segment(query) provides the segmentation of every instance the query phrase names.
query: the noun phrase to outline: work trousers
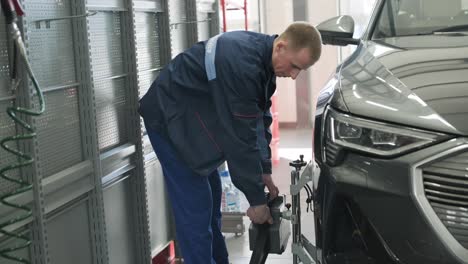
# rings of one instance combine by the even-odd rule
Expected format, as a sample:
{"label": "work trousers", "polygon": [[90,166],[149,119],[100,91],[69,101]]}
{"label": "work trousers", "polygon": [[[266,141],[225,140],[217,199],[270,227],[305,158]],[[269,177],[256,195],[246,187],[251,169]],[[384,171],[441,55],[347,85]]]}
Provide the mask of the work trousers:
{"label": "work trousers", "polygon": [[228,254],[224,238],[221,232],[221,214],[220,207],[222,191],[220,178],[217,170],[213,171],[209,176],[202,176],[192,171],[177,155],[172,145],[158,133],[146,126],[149,138],[162,167],[165,182],[174,215],[176,227],[176,237],[185,264],[228,264]]}

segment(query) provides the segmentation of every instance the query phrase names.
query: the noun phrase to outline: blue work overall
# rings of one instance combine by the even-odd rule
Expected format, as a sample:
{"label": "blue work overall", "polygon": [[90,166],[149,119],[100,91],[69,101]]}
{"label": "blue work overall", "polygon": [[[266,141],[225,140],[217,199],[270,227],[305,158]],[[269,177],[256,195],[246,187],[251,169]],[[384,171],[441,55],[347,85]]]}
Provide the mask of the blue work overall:
{"label": "blue work overall", "polygon": [[[146,125],[148,135],[152,145],[161,163],[165,181],[174,215],[176,224],[176,238],[186,264],[228,264],[228,254],[224,238],[221,232],[221,218],[220,205],[222,192],[220,178],[217,170],[214,170],[208,177],[197,174],[186,165],[178,156],[174,148],[166,139]],[[210,79],[215,72],[214,63],[214,56],[216,48],[217,36],[209,40],[206,46],[212,52],[206,51],[205,60],[207,75]]]}

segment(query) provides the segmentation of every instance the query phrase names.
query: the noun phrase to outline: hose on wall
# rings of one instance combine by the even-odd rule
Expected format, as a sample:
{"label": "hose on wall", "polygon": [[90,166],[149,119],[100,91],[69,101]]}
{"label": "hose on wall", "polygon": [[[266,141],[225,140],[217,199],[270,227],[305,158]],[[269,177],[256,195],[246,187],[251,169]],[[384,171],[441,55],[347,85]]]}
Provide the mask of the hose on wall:
{"label": "hose on wall", "polygon": [[[7,219],[0,222],[0,233],[7,237],[15,241],[9,246],[0,246],[0,263],[2,258],[11,260],[15,262],[30,264],[29,260],[17,256],[13,253],[30,246],[31,240],[26,234],[8,229],[13,225],[34,216],[32,210],[28,205],[14,202],[13,199],[21,194],[33,190],[33,185],[21,177],[15,178],[11,177],[12,172],[17,171],[32,164],[35,160],[29,155],[11,146],[13,145],[17,146],[19,141],[29,140],[37,136],[35,130],[25,119],[27,118],[41,115],[45,110],[45,103],[43,94],[33,73],[27,57],[26,49],[22,40],[20,31],[16,23],[17,15],[22,15],[21,8],[16,0],[0,0],[2,8],[14,47],[13,56],[14,60],[13,71],[16,72],[17,65],[16,58],[20,58],[28,73],[34,86],[39,105],[39,110],[31,108],[26,108],[14,106],[7,108],[7,115],[14,121],[17,131],[21,128],[21,132],[15,135],[6,137],[0,140],[0,144],[3,149],[16,157],[16,162],[0,166],[0,177],[6,181],[15,185],[15,189],[4,194],[0,198],[0,203],[4,206],[16,209],[19,214],[8,214]],[[16,79],[13,75],[11,79]]]}

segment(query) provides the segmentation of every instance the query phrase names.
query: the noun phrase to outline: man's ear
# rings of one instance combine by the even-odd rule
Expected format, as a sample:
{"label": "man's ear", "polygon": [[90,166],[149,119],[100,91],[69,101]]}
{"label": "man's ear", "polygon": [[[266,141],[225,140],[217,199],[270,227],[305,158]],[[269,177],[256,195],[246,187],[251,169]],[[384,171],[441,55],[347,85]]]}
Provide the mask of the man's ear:
{"label": "man's ear", "polygon": [[287,41],[283,40],[279,40],[277,43],[276,47],[277,51],[283,50],[283,49],[287,48]]}

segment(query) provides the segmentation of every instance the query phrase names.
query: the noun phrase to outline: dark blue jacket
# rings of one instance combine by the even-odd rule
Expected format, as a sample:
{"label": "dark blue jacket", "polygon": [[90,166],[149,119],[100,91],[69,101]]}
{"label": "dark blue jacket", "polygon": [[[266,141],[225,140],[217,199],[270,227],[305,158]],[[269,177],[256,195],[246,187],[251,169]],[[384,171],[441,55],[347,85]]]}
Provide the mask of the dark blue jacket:
{"label": "dark blue jacket", "polygon": [[[269,146],[271,135],[269,128],[272,121],[270,111],[271,103],[270,99],[276,88],[275,77],[271,62],[274,36],[244,31],[222,33],[218,38],[212,40],[210,45],[215,44],[214,48],[210,47],[212,63],[206,60],[205,52],[208,41],[198,43],[176,57],[163,69],[146,94],[140,101],[139,111],[147,126],[159,132],[171,142],[180,156],[193,170],[202,175],[208,175],[227,159],[232,182],[244,193],[252,206],[265,203],[264,188],[262,173],[271,174],[271,154]],[[210,64],[207,72],[205,64]]]}

